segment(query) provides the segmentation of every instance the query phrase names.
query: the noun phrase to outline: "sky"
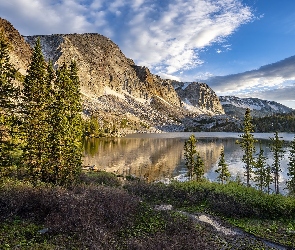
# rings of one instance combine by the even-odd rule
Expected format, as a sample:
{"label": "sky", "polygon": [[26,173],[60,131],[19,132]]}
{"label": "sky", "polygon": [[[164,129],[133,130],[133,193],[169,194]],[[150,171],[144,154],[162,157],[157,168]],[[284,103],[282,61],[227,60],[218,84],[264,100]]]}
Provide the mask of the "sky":
{"label": "sky", "polygon": [[266,100],[275,101],[295,109],[295,0],[289,0],[146,0],[0,0],[0,17],[7,19],[23,35],[35,35],[81,33],[99,33],[109,38],[119,46],[123,53],[138,65],[147,66],[153,73],[165,78],[188,82],[197,81],[206,83],[219,95],[232,95],[240,97],[256,97]]}

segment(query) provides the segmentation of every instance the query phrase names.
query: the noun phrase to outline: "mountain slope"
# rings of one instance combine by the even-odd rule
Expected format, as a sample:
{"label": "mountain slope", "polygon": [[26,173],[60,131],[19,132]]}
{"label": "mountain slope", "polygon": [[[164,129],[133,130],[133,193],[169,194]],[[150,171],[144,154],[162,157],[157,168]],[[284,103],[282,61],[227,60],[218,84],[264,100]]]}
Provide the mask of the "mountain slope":
{"label": "mountain slope", "polygon": [[293,109],[287,107],[279,103],[272,101],[263,100],[256,98],[241,98],[233,96],[220,96],[219,99],[223,107],[226,114],[232,116],[238,117],[239,118],[243,118],[245,113],[246,108],[250,108],[251,112],[252,117],[261,117],[273,114],[280,113],[289,113],[293,111]]}

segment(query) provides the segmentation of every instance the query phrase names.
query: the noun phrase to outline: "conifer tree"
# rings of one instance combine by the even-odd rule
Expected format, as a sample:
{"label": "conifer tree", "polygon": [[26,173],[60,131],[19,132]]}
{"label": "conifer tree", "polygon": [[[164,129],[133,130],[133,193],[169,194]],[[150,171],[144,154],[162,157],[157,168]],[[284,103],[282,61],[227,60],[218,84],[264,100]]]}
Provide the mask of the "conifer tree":
{"label": "conifer tree", "polygon": [[187,141],[185,141],[184,148],[184,150],[185,164],[188,170],[188,175],[189,179],[193,179],[194,175],[197,181],[201,181],[202,178],[204,174],[204,163],[199,153],[196,149],[196,144],[197,140],[194,135],[191,135]]}
{"label": "conifer tree", "polygon": [[280,166],[280,162],[284,152],[283,147],[284,141],[279,137],[278,132],[275,132],[274,137],[269,139],[273,142],[270,144],[270,148],[273,153],[274,161],[272,165],[272,171],[274,175],[274,179],[275,193],[278,194],[279,194],[279,178],[281,170]]}
{"label": "conifer tree", "polygon": [[201,181],[203,179],[204,173],[204,162],[200,156],[199,152],[196,152],[195,161],[193,167],[193,175],[197,181]]}
{"label": "conifer tree", "polygon": [[287,182],[287,186],[289,191],[289,194],[294,195],[295,195],[295,136],[293,140],[291,143],[290,153],[289,157],[289,161],[288,165],[289,165],[288,169],[288,173],[286,174],[290,177],[289,178]]}
{"label": "conifer tree", "polygon": [[47,172],[46,174],[46,169],[48,161],[48,141],[49,129],[47,120],[48,118],[48,102],[47,98],[50,90],[47,81],[47,67],[42,52],[39,38],[36,42],[28,71],[23,84],[23,89],[22,93],[23,97],[24,126],[25,146],[24,145],[23,163],[27,169],[30,179],[34,182],[46,180]]}
{"label": "conifer tree", "polygon": [[80,172],[82,163],[81,159],[82,155],[82,131],[81,108],[81,102],[79,86],[80,86],[79,80],[77,74],[77,70],[75,63],[71,63],[69,70],[66,64],[64,64],[57,70],[54,85],[54,99],[51,112],[50,125],[53,129],[53,130],[50,136],[50,154],[52,173],[51,182],[61,185],[67,185],[75,182]]}
{"label": "conifer tree", "polygon": [[17,146],[15,134],[16,118],[15,112],[16,104],[15,104],[18,93],[19,93],[18,88],[15,87],[14,84],[15,77],[17,72],[14,67],[10,62],[10,58],[9,54],[11,47],[7,38],[2,30],[0,30],[0,176],[8,174],[8,170],[13,164],[13,153]]}
{"label": "conifer tree", "polygon": [[256,181],[256,185],[261,191],[268,186],[269,186],[268,177],[267,169],[266,158],[264,155],[264,151],[262,148],[261,141],[260,144],[260,149],[257,161],[255,163],[254,171],[253,171],[255,175],[254,178],[255,183]]}
{"label": "conifer tree", "polygon": [[218,182],[219,181],[223,184],[228,181],[231,176],[231,175],[228,169],[228,166],[225,161],[224,154],[224,148],[222,148],[221,151],[219,160],[218,164],[219,168],[214,171],[219,174],[217,178]]}
{"label": "conifer tree", "polygon": [[250,114],[250,110],[251,109],[247,108],[245,114],[243,124],[243,128],[244,134],[240,135],[241,139],[242,140],[237,143],[241,145],[239,146],[244,150],[244,154],[242,158],[242,160],[245,164],[245,170],[246,182],[247,186],[250,186],[250,182],[252,170],[254,163],[253,153],[255,152],[255,148],[254,144],[256,140],[255,140],[253,135],[252,132],[254,132],[254,128],[252,124],[252,119]]}
{"label": "conifer tree", "polygon": [[189,179],[192,179],[193,175],[193,171],[195,163],[195,160],[194,155],[195,155],[197,151],[196,150],[196,143],[197,141],[194,135],[191,135],[187,141],[185,141],[184,148],[184,152],[185,164],[188,170],[188,175]]}

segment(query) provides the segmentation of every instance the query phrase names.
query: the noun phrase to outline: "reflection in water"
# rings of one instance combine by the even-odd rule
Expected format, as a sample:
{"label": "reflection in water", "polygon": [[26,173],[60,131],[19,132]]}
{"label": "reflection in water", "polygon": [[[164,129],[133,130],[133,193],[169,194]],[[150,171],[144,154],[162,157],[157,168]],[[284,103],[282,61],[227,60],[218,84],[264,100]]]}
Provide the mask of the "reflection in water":
{"label": "reflection in water", "polygon": [[[84,143],[84,165],[95,165],[98,169],[123,175],[132,175],[144,178],[150,181],[159,180],[166,178],[185,177],[186,171],[183,153],[184,142],[188,138],[190,134],[186,137],[173,137],[168,133],[166,139],[162,134],[158,138],[154,135],[148,136],[146,135],[142,136],[138,135],[133,138],[115,138],[87,139]],[[222,146],[224,147],[225,155],[225,160],[234,179],[237,174],[243,179],[243,164],[241,160],[243,153],[240,147],[236,143],[236,138],[217,137],[215,138],[203,137],[205,138],[198,137],[197,148],[205,163],[205,177],[215,182],[217,175],[214,171],[217,167]],[[281,162],[282,173],[280,179],[281,183],[283,187],[287,177],[288,149],[285,147],[286,152],[284,158]],[[272,154],[269,149],[269,140],[262,140],[262,145],[266,155],[268,164],[272,165]],[[258,151],[259,146],[257,143],[256,147]]]}

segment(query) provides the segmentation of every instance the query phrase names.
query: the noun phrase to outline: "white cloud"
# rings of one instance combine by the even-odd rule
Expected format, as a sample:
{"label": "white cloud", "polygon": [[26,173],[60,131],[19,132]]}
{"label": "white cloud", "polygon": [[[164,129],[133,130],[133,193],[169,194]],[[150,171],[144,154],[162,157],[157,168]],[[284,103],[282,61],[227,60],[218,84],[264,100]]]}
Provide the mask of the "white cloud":
{"label": "white cloud", "polygon": [[249,71],[242,73],[224,76],[217,76],[209,77],[206,81],[218,95],[235,95],[241,97],[254,97],[262,99],[277,101],[295,109],[295,70],[294,72],[295,64],[295,56],[290,57],[275,63],[263,66],[256,70]]}
{"label": "white cloud", "polygon": [[139,64],[151,67],[151,71],[157,68],[159,73],[172,74],[180,70],[190,69],[202,63],[198,55],[198,51],[216,42],[222,41],[236,30],[239,26],[252,20],[253,16],[250,8],[242,4],[242,0],[169,0],[165,1],[147,0],[62,0],[58,1],[52,0],[0,0],[0,15],[12,22],[23,35],[39,34],[97,32],[108,36],[117,43],[125,54]]}

